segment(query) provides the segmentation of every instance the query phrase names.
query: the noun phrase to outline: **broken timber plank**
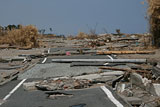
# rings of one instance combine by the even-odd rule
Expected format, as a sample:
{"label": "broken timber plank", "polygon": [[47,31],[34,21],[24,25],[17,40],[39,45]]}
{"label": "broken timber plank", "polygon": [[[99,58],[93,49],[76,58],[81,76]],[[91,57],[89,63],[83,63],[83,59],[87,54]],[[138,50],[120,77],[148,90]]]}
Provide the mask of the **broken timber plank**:
{"label": "broken timber plank", "polygon": [[99,67],[99,69],[105,69],[110,70],[123,71],[130,71],[130,69],[119,68],[111,67]]}
{"label": "broken timber plank", "polygon": [[101,62],[116,63],[145,63],[148,61],[145,59],[52,59],[52,62],[57,62],[64,63],[68,62],[66,63],[77,62]]}
{"label": "broken timber plank", "polygon": [[105,69],[110,70],[121,71],[134,72],[146,73],[150,73],[148,71],[142,70],[134,70],[121,68],[109,67],[99,67],[99,69]]}
{"label": "broken timber plank", "polygon": [[156,52],[152,51],[97,51],[97,54],[101,55],[110,54],[154,54]]}

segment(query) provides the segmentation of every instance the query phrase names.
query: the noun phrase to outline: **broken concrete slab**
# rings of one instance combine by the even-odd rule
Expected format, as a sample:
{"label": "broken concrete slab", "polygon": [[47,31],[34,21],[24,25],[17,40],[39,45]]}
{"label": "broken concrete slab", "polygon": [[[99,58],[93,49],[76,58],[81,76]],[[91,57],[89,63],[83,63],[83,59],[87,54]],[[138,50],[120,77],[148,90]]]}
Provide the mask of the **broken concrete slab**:
{"label": "broken concrete slab", "polygon": [[115,80],[116,76],[104,76],[104,77],[91,80],[93,81],[91,82],[96,84],[97,82],[97,84],[100,83],[108,83],[106,82],[110,83],[109,82],[111,83],[114,78]]}
{"label": "broken concrete slab", "polygon": [[151,80],[149,80],[146,78],[142,78],[142,76],[136,73],[132,73],[131,76],[131,83],[134,84],[147,91],[151,94],[157,96],[159,96],[160,98],[160,84],[158,83],[151,83]]}
{"label": "broken concrete slab", "polygon": [[101,78],[101,75],[97,74],[88,74],[90,75],[85,75],[73,77],[75,79],[86,79],[91,80],[99,78]]}
{"label": "broken concrete slab", "polygon": [[159,96],[160,98],[160,84],[156,83],[149,83],[151,84],[147,84],[146,88],[146,92],[147,91],[151,94],[157,96]]}
{"label": "broken concrete slab", "polygon": [[24,67],[24,65],[18,65],[16,66],[6,66],[4,67],[0,66],[0,70],[7,70],[18,69]]}
{"label": "broken concrete slab", "polygon": [[36,87],[35,87],[37,83],[38,85],[39,81],[34,81],[36,82],[31,82],[23,83],[23,88],[28,91],[38,90],[37,89]]}
{"label": "broken concrete slab", "polygon": [[17,56],[12,58],[11,57],[11,61],[25,61],[26,59],[26,57],[21,57]]}
{"label": "broken concrete slab", "polygon": [[123,83],[119,83],[119,85],[118,83],[116,89],[118,93],[120,93],[124,92],[124,91],[126,87],[127,86]]}
{"label": "broken concrete slab", "polygon": [[69,63],[74,62],[101,62],[116,63],[145,63],[148,61],[145,59],[52,59],[52,62],[64,63],[68,63],[71,62]]}
{"label": "broken concrete slab", "polygon": [[54,78],[50,78],[50,79],[43,80],[36,84],[36,87],[38,90],[47,91],[63,90],[75,89],[79,89],[88,88],[91,86],[92,86],[91,81],[86,79],[73,79],[75,78],[62,79],[54,80]]}
{"label": "broken concrete slab", "polygon": [[44,58],[46,56],[43,54],[22,54],[17,56],[22,57],[26,57],[28,61],[29,60],[39,58]]}
{"label": "broken concrete slab", "polygon": [[131,76],[131,83],[140,87],[141,88],[145,89],[145,88],[149,82],[150,84],[151,82],[151,80],[149,80],[146,78],[144,78],[140,75],[136,73],[132,73]]}
{"label": "broken concrete slab", "polygon": [[158,67],[153,67],[152,71],[153,75],[157,78],[160,76],[160,68]]}
{"label": "broken concrete slab", "polygon": [[135,97],[126,97],[122,96],[124,97],[121,96],[121,97],[133,106],[140,106],[142,103],[142,99]]}
{"label": "broken concrete slab", "polygon": [[85,62],[72,62],[70,65],[70,67],[79,66],[114,66],[121,65],[121,66],[126,64],[120,63],[110,63],[106,64],[105,62],[98,62],[100,63],[96,62],[98,63],[95,62],[91,63],[87,62],[89,63]]}
{"label": "broken concrete slab", "polygon": [[98,75],[105,76],[116,76],[123,75],[125,73],[121,71],[110,71],[112,72],[107,72],[101,73]]}
{"label": "broken concrete slab", "polygon": [[121,82],[117,84],[116,91],[117,92],[127,97],[132,97],[133,96],[133,92],[130,90],[131,84],[129,83]]}

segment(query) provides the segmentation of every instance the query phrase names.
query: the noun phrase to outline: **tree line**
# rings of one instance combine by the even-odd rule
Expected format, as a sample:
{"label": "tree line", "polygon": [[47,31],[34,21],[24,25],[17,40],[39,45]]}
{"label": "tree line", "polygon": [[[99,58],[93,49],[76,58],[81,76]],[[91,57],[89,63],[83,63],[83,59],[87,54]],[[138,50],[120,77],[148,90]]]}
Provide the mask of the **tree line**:
{"label": "tree line", "polygon": [[23,26],[19,24],[17,25],[12,24],[14,25],[3,26],[5,27],[1,26],[0,25],[0,30],[1,32],[11,30],[15,29],[19,29]]}

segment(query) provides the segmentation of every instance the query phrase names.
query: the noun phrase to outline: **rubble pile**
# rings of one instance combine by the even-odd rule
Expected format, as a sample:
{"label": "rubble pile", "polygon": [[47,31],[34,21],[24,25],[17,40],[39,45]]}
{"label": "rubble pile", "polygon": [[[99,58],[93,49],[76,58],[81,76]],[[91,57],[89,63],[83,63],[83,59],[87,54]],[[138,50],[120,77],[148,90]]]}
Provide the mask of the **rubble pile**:
{"label": "rubble pile", "polygon": [[89,88],[91,85],[91,81],[87,80],[79,80],[71,78],[67,79],[59,79],[55,80],[53,79],[49,79],[41,81],[37,84],[36,83],[36,87],[40,90],[54,91],[55,90],[63,90],[74,89],[78,89]]}
{"label": "rubble pile", "polygon": [[[115,50],[139,50],[149,48],[152,46],[152,36],[149,34],[119,34],[121,35],[117,34],[101,34],[96,36],[98,37],[96,38],[90,38],[82,37],[81,35],[81,41],[75,43],[78,44],[83,43],[84,48],[85,47],[94,48],[102,49]],[[76,38],[72,38],[72,40],[78,39]]]}
{"label": "rubble pile", "polygon": [[23,55],[18,55],[20,56],[5,56],[2,58],[0,58],[0,86],[5,84],[11,81],[12,80],[14,80],[18,78],[18,75],[22,74],[24,71],[29,69],[35,65],[36,62],[37,64],[37,62],[35,59],[33,62],[32,58],[33,59],[36,57],[32,57]]}

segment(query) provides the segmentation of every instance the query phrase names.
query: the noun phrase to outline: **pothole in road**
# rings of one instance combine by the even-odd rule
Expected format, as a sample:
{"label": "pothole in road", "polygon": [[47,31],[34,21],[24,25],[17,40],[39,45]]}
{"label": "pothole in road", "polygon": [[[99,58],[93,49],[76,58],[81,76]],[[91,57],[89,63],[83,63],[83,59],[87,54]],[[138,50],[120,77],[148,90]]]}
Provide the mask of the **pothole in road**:
{"label": "pothole in road", "polygon": [[79,104],[77,105],[73,105],[69,107],[83,107],[87,105],[85,104]]}
{"label": "pothole in road", "polygon": [[47,98],[52,99],[56,99],[64,97],[72,97],[74,95],[70,94],[61,92],[46,92],[46,94],[48,94]]}

